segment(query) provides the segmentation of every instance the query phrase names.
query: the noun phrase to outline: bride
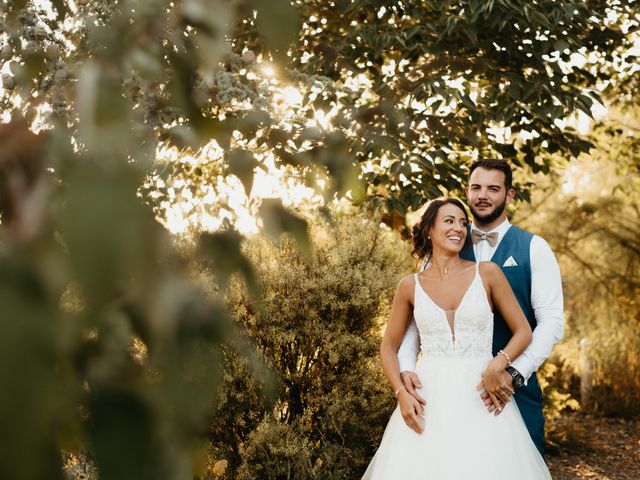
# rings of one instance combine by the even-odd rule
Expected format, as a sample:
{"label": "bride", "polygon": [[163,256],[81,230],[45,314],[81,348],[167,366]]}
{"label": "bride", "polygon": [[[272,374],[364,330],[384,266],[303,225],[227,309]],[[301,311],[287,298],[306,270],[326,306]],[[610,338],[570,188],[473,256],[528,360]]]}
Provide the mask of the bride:
{"label": "bride", "polygon": [[[462,202],[454,198],[432,200],[414,231],[414,254],[430,263],[425,271],[403,278],[398,285],[381,347],[383,369],[398,400],[398,405],[387,426],[381,443],[363,478],[367,480],[423,479],[428,480],[526,480],[551,479],[547,466],[531,439],[515,402],[507,402],[498,416],[488,412],[476,389],[484,387],[491,391],[497,386],[499,375],[531,342],[531,329],[499,265],[488,262],[476,263],[461,259],[459,255],[467,235],[468,218]],[[423,386],[417,391],[427,401],[424,407],[403,387],[397,359],[397,352],[412,314],[420,332],[422,357],[417,371]],[[501,312],[513,333],[511,340],[496,356],[492,358],[493,308]],[[508,399],[513,392],[506,388],[501,394]]]}

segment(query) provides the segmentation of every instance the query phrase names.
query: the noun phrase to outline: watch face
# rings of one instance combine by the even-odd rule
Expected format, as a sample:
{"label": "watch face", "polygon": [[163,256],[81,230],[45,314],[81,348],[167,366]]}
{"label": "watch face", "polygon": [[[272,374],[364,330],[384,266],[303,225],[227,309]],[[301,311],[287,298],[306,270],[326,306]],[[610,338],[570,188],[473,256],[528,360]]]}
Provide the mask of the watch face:
{"label": "watch face", "polygon": [[512,377],[512,383],[514,388],[516,389],[522,387],[524,384],[524,378],[516,369],[512,367],[508,367],[507,369],[511,375]]}
{"label": "watch face", "polygon": [[516,371],[514,373],[513,380],[516,387],[519,388],[523,386],[524,382],[523,376]]}

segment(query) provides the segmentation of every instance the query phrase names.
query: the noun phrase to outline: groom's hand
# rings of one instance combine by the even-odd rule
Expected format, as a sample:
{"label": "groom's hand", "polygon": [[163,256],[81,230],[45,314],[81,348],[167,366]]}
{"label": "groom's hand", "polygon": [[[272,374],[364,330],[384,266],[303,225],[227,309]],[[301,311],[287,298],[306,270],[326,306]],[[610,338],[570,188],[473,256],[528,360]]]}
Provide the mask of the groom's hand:
{"label": "groom's hand", "polygon": [[426,401],[417,393],[416,388],[422,388],[421,383],[416,373],[411,371],[405,371],[400,374],[404,386],[409,394],[410,394],[422,405],[426,405]]}

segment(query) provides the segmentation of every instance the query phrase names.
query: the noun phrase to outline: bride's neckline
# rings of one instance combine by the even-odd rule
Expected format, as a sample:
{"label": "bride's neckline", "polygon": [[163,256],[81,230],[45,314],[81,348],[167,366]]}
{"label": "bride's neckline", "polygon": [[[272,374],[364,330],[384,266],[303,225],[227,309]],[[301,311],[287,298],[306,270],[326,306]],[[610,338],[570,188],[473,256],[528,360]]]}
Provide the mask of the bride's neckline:
{"label": "bride's neckline", "polygon": [[462,297],[459,302],[455,309],[445,309],[440,306],[432,297],[427,291],[421,283],[419,274],[416,274],[416,283],[420,289],[433,304],[439,309],[446,314],[453,312],[454,314],[457,312],[467,296],[478,275],[479,275],[477,264],[475,265],[475,271],[471,280],[467,286]]}

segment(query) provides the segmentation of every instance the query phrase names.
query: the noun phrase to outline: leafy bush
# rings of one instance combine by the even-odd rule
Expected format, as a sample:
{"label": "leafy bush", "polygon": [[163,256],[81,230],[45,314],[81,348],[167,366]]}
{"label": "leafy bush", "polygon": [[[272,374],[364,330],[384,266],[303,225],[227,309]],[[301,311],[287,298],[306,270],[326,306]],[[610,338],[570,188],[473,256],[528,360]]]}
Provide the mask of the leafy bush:
{"label": "leafy bush", "polygon": [[382,373],[378,353],[381,329],[390,305],[392,290],[400,275],[412,268],[406,244],[375,222],[359,216],[338,218],[335,225],[316,224],[311,233],[315,251],[307,258],[300,254],[290,239],[283,239],[277,247],[264,238],[254,238],[245,245],[246,252],[256,266],[263,293],[258,303],[249,299],[244,287],[238,283],[230,287],[228,297],[230,308],[237,322],[257,347],[265,362],[275,374],[275,378],[267,378],[231,349],[227,350],[223,394],[212,422],[213,456],[228,459],[238,478],[278,479],[283,478],[349,478],[361,474],[374,452],[395,402]]}
{"label": "leafy bush", "polygon": [[580,404],[567,390],[558,380],[559,376],[559,368],[553,357],[544,363],[538,371],[538,378],[542,391],[544,399],[543,410],[545,421],[545,439],[547,444],[556,444],[565,442],[567,435],[564,425],[559,423],[562,413],[569,411],[576,411],[580,409]]}

